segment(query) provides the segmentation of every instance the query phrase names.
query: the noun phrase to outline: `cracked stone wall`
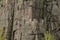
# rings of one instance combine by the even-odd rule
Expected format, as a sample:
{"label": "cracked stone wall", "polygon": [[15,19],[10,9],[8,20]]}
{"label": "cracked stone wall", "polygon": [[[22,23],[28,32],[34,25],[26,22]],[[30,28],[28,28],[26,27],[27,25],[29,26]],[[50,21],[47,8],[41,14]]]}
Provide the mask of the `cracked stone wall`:
{"label": "cracked stone wall", "polygon": [[[15,7],[14,11],[15,9],[14,15],[15,13],[14,18],[14,24],[13,28],[14,36],[14,40],[31,40],[35,37],[34,36],[29,34],[33,33],[31,32],[35,30],[35,24],[36,20],[33,20],[32,22],[32,13],[33,13],[31,5],[33,5],[33,1],[24,1],[24,6],[23,4],[23,0],[15,0]],[[4,26],[6,30],[5,32],[5,36],[7,31],[8,25],[8,10],[9,12],[8,7],[7,0],[3,0],[0,5],[0,26],[1,24],[3,28]],[[54,4],[52,13],[55,15],[60,15],[60,8],[59,8]],[[43,30],[41,29],[39,30],[42,30],[42,32],[45,32],[44,29],[45,31],[44,27],[45,29],[43,22],[44,24],[44,20],[41,19],[41,21],[40,25],[42,29],[43,26]],[[59,2],[58,1],[60,7],[60,1],[58,0]],[[60,16],[58,16],[59,18],[60,20]],[[57,34],[59,34],[60,32],[58,33]],[[15,32],[14,33],[14,31],[15,31]],[[58,36],[59,35],[57,35],[57,36]]]}

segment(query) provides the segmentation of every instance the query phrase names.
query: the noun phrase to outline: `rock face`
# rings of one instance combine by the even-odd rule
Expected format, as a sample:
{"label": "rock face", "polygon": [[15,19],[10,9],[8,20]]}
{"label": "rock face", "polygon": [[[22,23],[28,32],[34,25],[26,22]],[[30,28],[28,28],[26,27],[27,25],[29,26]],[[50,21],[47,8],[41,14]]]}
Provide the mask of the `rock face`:
{"label": "rock face", "polygon": [[[14,0],[15,3],[14,3],[14,21],[13,22],[12,40],[34,40],[35,37],[35,35],[30,35],[34,33],[35,34],[36,33],[36,25],[37,25],[37,22],[39,20],[39,29],[41,30],[39,32],[43,34],[44,32],[46,32],[46,27],[45,26],[46,24],[45,24],[45,21],[41,18],[41,16],[43,12],[42,7],[43,8],[43,2],[44,0],[38,0],[36,1],[36,0]],[[0,25],[2,25],[2,27],[5,27],[5,40],[7,40],[6,34],[7,35],[8,28],[9,27],[8,24],[10,23],[8,22],[8,16],[11,10],[10,9],[11,9],[11,6],[8,4],[9,2],[8,2],[9,0],[4,0],[0,2]],[[57,5],[56,6],[54,2],[53,9],[52,9],[53,18],[52,18],[54,22],[54,20],[59,21],[59,20],[56,20],[56,16],[59,15],[60,11],[59,11],[60,10]],[[60,27],[60,26],[58,26],[58,23],[57,22],[51,23],[53,26],[52,26],[53,28],[52,29],[56,28],[56,27]],[[60,4],[59,4],[60,1],[58,0],[59,1],[58,3],[60,8]],[[40,36],[41,40],[45,40],[42,38]],[[59,18],[60,16],[57,17],[57,19],[60,19],[60,18]],[[56,35],[59,34],[59,32],[56,33]],[[40,40],[36,38],[36,40]],[[60,35],[59,38],[60,38]],[[59,40],[57,39],[57,40]],[[10,0],[11,1],[11,0]],[[12,3],[12,2],[11,2]],[[12,5],[12,4],[11,4]],[[54,18],[54,19],[53,18]]]}

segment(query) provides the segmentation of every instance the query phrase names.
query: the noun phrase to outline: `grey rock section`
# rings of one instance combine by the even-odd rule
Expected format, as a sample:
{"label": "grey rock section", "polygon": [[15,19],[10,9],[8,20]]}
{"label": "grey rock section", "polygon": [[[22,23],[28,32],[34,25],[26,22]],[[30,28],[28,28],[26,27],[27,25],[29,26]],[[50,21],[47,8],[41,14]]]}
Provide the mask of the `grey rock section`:
{"label": "grey rock section", "polygon": [[[15,31],[15,33],[14,33],[15,35],[14,35],[14,40],[33,40],[34,37],[33,35],[30,35],[32,33],[32,31],[34,31],[35,30],[35,22],[36,22],[36,20],[33,21],[30,20],[32,19],[32,7],[30,7],[29,5],[33,5],[33,1],[31,0],[30,1],[24,1],[24,5],[23,5],[23,0],[15,0],[15,12],[14,13],[16,14],[14,15],[15,17],[14,17],[14,26],[13,26],[13,31]],[[7,29],[8,28],[8,14],[10,14],[8,13],[9,10],[8,10],[8,4],[7,4],[7,0],[4,0],[3,2],[0,3],[3,4],[3,7],[1,7],[1,5],[0,5],[0,25],[2,25],[3,27],[5,27],[6,30],[5,30],[5,36],[6,35],[8,30]],[[59,9],[60,8],[60,1],[59,1],[59,8],[54,4],[52,12],[54,15],[58,15],[60,21],[60,9]],[[46,27],[44,27],[46,25],[44,24],[44,20],[41,19],[41,22],[40,22],[40,29],[43,34],[45,32],[45,29]],[[59,34],[60,32],[57,32],[56,35],[60,38],[60,34]],[[24,8],[24,7],[26,7]],[[16,30],[16,31],[15,30]],[[5,38],[6,38],[6,37]],[[5,40],[6,40],[6,39]]]}

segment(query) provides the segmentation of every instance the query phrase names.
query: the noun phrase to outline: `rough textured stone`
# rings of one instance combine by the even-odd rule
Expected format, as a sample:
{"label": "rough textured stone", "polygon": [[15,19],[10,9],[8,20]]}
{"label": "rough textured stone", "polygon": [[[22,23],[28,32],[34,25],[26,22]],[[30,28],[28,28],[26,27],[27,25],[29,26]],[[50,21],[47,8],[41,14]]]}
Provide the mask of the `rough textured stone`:
{"label": "rough textured stone", "polygon": [[[40,15],[41,12],[40,12],[40,10],[37,9],[37,10],[33,11],[33,8],[36,5],[34,4],[35,0],[33,1],[31,0],[24,1],[24,5],[23,5],[23,0],[15,0],[15,9],[14,9],[14,24],[13,24],[14,40],[33,40],[34,37],[34,35],[30,35],[32,33],[33,30],[35,32],[35,29],[36,29],[36,22],[37,22],[37,20],[35,20],[36,17],[39,17],[40,18],[38,15]],[[8,3],[8,0],[3,0],[0,5],[0,25],[2,25],[3,27],[5,27],[6,30],[5,30],[5,35],[7,35],[7,32],[8,31],[7,28],[8,28],[8,14],[9,14],[9,9],[8,9],[8,6],[10,8],[11,6],[7,4]],[[60,1],[58,2],[59,3],[59,8],[58,7],[56,4],[53,5],[53,10],[52,10],[53,15],[59,15],[58,17],[58,19],[60,19],[60,9],[59,9],[60,8]],[[43,19],[40,19],[40,22],[39,23],[40,32],[43,33],[46,31],[45,23]],[[41,7],[42,8],[43,5],[42,5],[43,3],[42,3],[43,1],[41,1],[41,0],[39,1],[39,0],[36,3],[41,1],[41,6],[39,6],[40,4],[38,4],[38,6],[36,4],[37,8]],[[55,23],[56,27],[58,27],[58,24],[57,23]],[[32,17],[34,16],[35,18],[34,17],[32,22]],[[56,33],[56,35],[59,34],[59,32],[58,33]],[[52,22],[53,27],[54,26]],[[60,35],[59,38],[60,38]],[[2,6],[2,5],[4,5]],[[35,15],[37,15],[35,16]],[[33,6],[33,7],[32,6]],[[36,13],[36,14],[35,13]],[[35,15],[34,14],[35,14]],[[56,16],[55,16],[56,17]],[[14,31],[15,31],[15,32]],[[5,37],[6,38],[6,37]],[[5,40],[6,40],[6,39]]]}

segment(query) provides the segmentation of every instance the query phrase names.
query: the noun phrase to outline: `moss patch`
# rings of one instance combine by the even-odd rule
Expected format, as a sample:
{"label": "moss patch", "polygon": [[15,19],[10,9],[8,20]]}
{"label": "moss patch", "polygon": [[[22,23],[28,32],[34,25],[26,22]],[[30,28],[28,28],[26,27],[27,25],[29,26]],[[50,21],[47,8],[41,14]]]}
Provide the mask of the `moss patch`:
{"label": "moss patch", "polygon": [[3,31],[4,33],[3,28],[3,27],[0,27],[0,40],[5,40],[4,35]]}
{"label": "moss patch", "polygon": [[47,32],[43,35],[45,35],[45,40],[55,40],[54,37],[55,36]]}

